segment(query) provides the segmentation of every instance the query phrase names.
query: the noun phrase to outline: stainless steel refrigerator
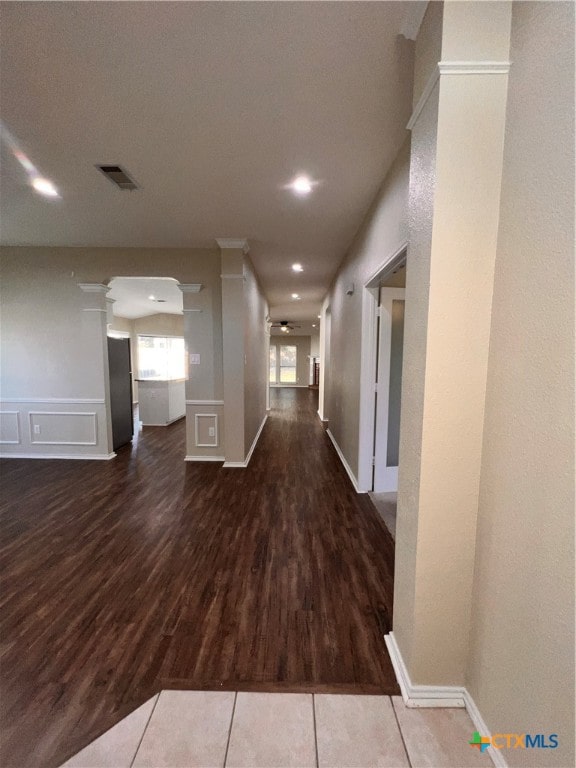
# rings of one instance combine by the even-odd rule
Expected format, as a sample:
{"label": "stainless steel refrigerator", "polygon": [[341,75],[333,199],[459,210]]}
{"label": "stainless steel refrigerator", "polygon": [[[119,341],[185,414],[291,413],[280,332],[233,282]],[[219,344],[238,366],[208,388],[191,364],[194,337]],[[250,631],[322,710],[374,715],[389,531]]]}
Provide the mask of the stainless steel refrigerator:
{"label": "stainless steel refrigerator", "polygon": [[118,339],[108,337],[108,351],[111,409],[113,440],[113,451],[131,441],[133,436],[133,414],[132,381],[130,346],[130,339]]}

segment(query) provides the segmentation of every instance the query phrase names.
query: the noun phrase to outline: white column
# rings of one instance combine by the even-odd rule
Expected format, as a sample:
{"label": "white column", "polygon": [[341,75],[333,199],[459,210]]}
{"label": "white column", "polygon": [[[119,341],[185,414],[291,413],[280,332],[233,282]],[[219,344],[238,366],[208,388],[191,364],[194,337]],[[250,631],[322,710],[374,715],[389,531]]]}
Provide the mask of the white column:
{"label": "white column", "polygon": [[221,250],[223,366],[223,379],[225,434],[224,439],[226,466],[242,466],[246,457],[244,408],[245,370],[245,341],[244,337],[245,315],[244,274],[244,256],[248,251],[248,243],[244,240],[218,239]]}
{"label": "white column", "polygon": [[442,61],[435,65],[409,124],[413,132],[410,189],[410,241],[407,272],[405,356],[404,361],[394,612],[394,636],[414,684],[463,685],[468,649],[486,383],[494,268],[496,252],[506,108],[511,3],[445,2],[442,23]]}
{"label": "white column", "polygon": [[82,318],[82,332],[85,349],[89,350],[96,357],[97,367],[101,374],[99,384],[101,395],[104,399],[105,411],[104,424],[98,423],[98,432],[104,453],[113,455],[113,445],[110,394],[107,331],[108,315],[111,311],[113,300],[108,299],[106,295],[110,289],[107,285],[96,283],[81,283],[78,284],[84,295]]}

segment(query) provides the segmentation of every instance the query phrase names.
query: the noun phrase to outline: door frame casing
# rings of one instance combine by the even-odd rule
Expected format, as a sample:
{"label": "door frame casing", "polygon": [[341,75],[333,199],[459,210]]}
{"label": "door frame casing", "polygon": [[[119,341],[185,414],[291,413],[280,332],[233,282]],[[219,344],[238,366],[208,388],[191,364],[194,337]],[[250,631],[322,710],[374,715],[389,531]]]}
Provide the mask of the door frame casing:
{"label": "door frame casing", "polygon": [[[390,413],[390,385],[392,341],[392,309],[394,300],[405,302],[405,288],[381,287],[379,304],[380,316],[378,371],[378,384],[375,414],[374,455],[373,492],[396,492],[398,483],[398,466],[388,466],[388,448]],[[387,354],[383,355],[383,336],[386,337]],[[386,300],[382,301],[382,292],[386,293]]]}
{"label": "door frame casing", "polygon": [[379,299],[379,282],[391,272],[406,258],[408,244],[406,240],[391,254],[386,258],[363,285],[362,300],[362,323],[360,377],[360,402],[358,456],[358,492],[364,493],[372,490],[375,416],[375,392],[377,349],[377,314]]}

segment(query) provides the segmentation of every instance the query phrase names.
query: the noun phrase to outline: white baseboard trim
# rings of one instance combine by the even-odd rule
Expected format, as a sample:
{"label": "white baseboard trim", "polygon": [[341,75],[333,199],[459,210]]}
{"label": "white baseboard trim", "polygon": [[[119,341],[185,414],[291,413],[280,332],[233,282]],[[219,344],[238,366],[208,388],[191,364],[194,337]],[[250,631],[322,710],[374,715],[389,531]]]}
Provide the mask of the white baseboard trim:
{"label": "white baseboard trim", "polygon": [[329,420],[324,418],[323,417],[319,410],[318,409],[317,414],[322,423],[328,423]]}
{"label": "white baseboard trim", "polygon": [[309,384],[270,384],[271,389],[272,388],[308,388]]}
{"label": "white baseboard trim", "polygon": [[[482,736],[490,736],[490,732],[472,697],[464,686],[442,686],[416,685],[412,683],[393,632],[391,632],[384,637],[405,705],[409,708],[465,708],[472,721],[475,728]],[[501,750],[490,747],[486,750],[496,768],[509,768]]]}
{"label": "white baseboard trim", "polygon": [[414,685],[411,680],[392,631],[384,637],[405,704],[410,708],[426,707],[461,708],[465,707],[464,688],[453,686],[442,686]]}
{"label": "white baseboard trim", "polygon": [[[464,688],[464,698],[466,710],[472,721],[476,730],[483,736],[489,736],[491,733],[470,693]],[[486,751],[496,768],[508,768],[508,764],[502,751],[493,747],[489,747]]]}
{"label": "white baseboard trim", "polygon": [[34,453],[0,453],[0,458],[5,459],[47,459],[70,460],[110,460],[116,457],[117,453],[113,452],[108,454],[85,454],[81,455],[75,454],[56,454]]}
{"label": "white baseboard trim", "polygon": [[331,432],[328,428],[326,432],[330,439],[351,481],[353,486],[357,493],[360,493],[359,488],[356,477],[355,477],[342,452],[339,446]]}
{"label": "white baseboard trim", "polygon": [[231,461],[227,461],[223,464],[223,468],[246,468],[248,465],[261,433],[268,418],[268,414],[266,414],[263,419],[254,439],[249,451],[244,461],[242,462]]}
{"label": "white baseboard trim", "polygon": [[187,462],[225,462],[225,456],[202,456],[186,455],[184,460]]}

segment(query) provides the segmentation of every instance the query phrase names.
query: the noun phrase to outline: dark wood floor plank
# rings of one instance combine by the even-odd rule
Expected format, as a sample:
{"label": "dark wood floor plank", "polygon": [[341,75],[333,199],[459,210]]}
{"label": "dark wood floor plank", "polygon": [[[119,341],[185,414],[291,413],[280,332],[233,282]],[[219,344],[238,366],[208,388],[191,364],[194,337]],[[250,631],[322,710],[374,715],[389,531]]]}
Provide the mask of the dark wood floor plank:
{"label": "dark wood floor plank", "polygon": [[356,494],[316,414],[317,392],[303,388],[272,391],[272,411],[247,469],[224,469],[218,464],[184,464],[184,422],[165,428],[147,428],[111,462],[3,460],[0,527],[0,668],[1,700],[0,765],[22,768],[58,765],[162,688],[300,692],[395,693],[399,692],[382,635],[391,628],[393,584],[393,541],[367,496]]}

